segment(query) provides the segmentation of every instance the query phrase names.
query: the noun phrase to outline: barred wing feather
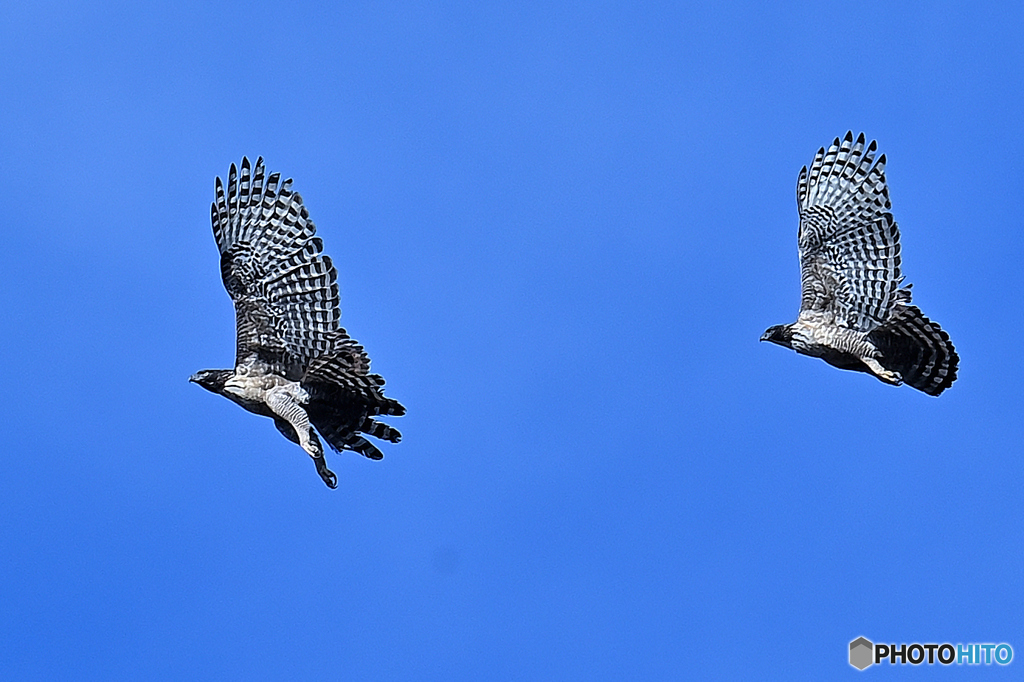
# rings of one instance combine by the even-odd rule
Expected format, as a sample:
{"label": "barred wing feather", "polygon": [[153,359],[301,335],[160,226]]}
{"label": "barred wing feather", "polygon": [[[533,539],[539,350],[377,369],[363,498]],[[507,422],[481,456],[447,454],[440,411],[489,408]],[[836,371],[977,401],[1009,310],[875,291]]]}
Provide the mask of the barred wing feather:
{"label": "barred wing feather", "polygon": [[837,137],[829,149],[820,148],[809,169],[805,166],[799,174],[797,194],[800,217],[799,247],[802,287],[801,312],[825,313],[834,319],[835,324],[860,331],[869,331],[889,319],[895,306],[910,302],[909,288],[901,288],[899,230],[892,216],[885,176],[885,155],[875,158],[876,142],[866,145],[863,133],[855,140],[849,131],[841,142]]}
{"label": "barred wing feather", "polygon": [[292,191],[290,179],[281,183],[279,173],[266,174],[261,157],[253,170],[245,157],[240,172],[232,163],[226,188],[217,177],[216,198],[211,209],[214,235],[221,255],[221,270],[224,284],[235,305],[237,329],[236,366],[257,362],[264,364],[268,370],[294,380],[301,377],[310,359],[330,350],[341,317],[336,272],[330,259],[322,253],[322,244],[299,194]]}

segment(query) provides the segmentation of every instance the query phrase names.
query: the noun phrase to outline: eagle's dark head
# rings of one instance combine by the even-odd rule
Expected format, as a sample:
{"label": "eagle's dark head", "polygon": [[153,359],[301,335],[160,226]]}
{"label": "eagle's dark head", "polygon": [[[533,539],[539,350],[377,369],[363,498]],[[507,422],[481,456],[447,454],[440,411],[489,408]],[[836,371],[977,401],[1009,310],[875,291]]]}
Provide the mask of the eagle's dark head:
{"label": "eagle's dark head", "polygon": [[222,395],[225,384],[234,374],[234,370],[203,370],[196,373],[190,377],[189,381],[197,384],[210,391]]}
{"label": "eagle's dark head", "polygon": [[760,338],[761,341],[769,341],[788,348],[792,348],[792,325],[776,325],[768,328]]}

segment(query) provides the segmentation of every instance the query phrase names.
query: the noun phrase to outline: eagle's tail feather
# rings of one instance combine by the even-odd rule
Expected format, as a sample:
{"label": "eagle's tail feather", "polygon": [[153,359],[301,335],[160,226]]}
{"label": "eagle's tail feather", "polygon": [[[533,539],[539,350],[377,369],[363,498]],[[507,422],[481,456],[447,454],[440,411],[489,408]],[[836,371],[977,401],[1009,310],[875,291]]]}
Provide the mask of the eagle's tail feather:
{"label": "eagle's tail feather", "polygon": [[347,449],[350,449],[372,460],[379,460],[383,459],[383,453],[374,445],[359,435],[353,434],[345,443]]}
{"label": "eagle's tail feather", "polygon": [[892,321],[870,333],[868,338],[881,352],[880,363],[888,369],[899,372],[905,383],[930,395],[937,396],[952,385],[956,378],[959,358],[947,333],[929,319],[915,306],[906,306],[899,310]]}
{"label": "eagle's tail feather", "polygon": [[378,422],[368,417],[364,421],[360,429],[362,432],[377,438],[394,443],[400,442],[402,437],[401,433],[395,428],[381,422]]}
{"label": "eagle's tail feather", "polygon": [[363,456],[373,460],[383,460],[383,453],[373,444],[364,438],[356,431],[350,428],[332,428],[326,424],[322,427],[318,425],[318,429],[331,448],[337,452],[345,450],[352,450]]}

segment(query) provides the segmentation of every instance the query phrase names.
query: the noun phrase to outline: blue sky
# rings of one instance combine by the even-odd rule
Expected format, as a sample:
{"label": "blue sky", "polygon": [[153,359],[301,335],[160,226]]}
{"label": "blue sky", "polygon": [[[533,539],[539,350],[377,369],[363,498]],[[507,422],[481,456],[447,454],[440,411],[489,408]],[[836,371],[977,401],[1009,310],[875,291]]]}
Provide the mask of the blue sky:
{"label": "blue sky", "polygon": [[[0,666],[11,679],[410,679],[529,680],[835,678],[860,674],[846,663],[848,641],[862,635],[879,642],[1008,642],[1024,656],[1020,343],[1023,9],[1013,3],[491,3],[42,3],[0,6],[0,170],[8,191],[2,230],[5,471],[0,483]],[[339,490],[327,490],[304,454],[264,420],[186,382],[192,372],[233,362],[234,323],[208,221],[214,178],[246,154],[293,178],[339,271],[344,321],[410,413],[392,421],[406,437],[379,462],[332,454]],[[798,304],[795,187],[798,169],[848,128],[880,141],[915,302],[950,333],[962,358],[958,383],[938,400],[757,342],[765,327],[794,320]],[[996,666],[952,670],[971,679],[1014,674]]]}

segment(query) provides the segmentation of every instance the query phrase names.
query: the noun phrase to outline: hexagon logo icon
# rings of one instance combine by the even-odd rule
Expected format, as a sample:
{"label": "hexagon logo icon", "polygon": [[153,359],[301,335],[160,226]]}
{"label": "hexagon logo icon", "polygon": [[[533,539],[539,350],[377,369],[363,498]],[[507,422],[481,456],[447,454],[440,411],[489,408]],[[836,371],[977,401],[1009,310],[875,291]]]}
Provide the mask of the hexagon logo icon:
{"label": "hexagon logo icon", "polygon": [[849,664],[862,671],[873,663],[873,643],[862,636],[851,642],[849,646]]}

